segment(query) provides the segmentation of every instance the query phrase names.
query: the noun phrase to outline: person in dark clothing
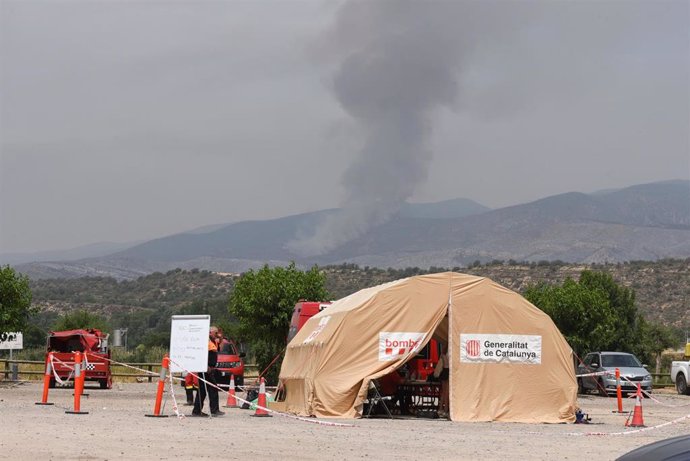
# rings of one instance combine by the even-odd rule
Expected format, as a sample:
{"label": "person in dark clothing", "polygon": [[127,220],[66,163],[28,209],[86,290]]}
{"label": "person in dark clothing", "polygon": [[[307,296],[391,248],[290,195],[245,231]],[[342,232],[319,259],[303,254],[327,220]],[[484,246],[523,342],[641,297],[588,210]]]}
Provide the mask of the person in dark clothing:
{"label": "person in dark clothing", "polygon": [[441,383],[439,408],[438,413],[439,417],[445,418],[449,417],[449,367],[450,363],[448,357],[448,344],[443,345],[443,352],[436,367],[441,369],[438,377]]}
{"label": "person in dark clothing", "polygon": [[[195,398],[192,416],[209,416],[202,411],[207,392],[209,397],[209,404],[211,416],[221,416],[226,414],[219,409],[219,400],[216,376],[216,371],[218,351],[216,340],[218,333],[218,327],[212,326],[209,331],[208,354],[208,367],[207,371],[203,373],[199,373],[199,389]],[[207,383],[201,380],[209,381]]]}

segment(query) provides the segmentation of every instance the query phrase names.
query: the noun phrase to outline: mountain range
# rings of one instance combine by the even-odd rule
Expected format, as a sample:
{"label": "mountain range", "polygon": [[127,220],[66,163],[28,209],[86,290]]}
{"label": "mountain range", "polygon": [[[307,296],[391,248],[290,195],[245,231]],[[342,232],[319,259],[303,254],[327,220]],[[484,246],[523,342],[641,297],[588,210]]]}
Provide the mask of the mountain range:
{"label": "mountain range", "polygon": [[364,234],[324,254],[314,257],[301,257],[288,251],[289,242],[313,229],[327,216],[339,210],[324,210],[263,221],[247,221],[210,226],[133,245],[128,248],[76,260],[37,261],[16,266],[18,270],[34,278],[101,276],[129,279],[157,271],[198,268],[221,272],[239,272],[265,264],[282,265],[294,260],[299,266],[352,263],[362,266],[403,268],[408,267],[462,267],[477,261],[506,260],[525,261],[558,260],[569,262],[596,263],[690,257],[690,181],[678,180],[639,185],[589,194],[574,192],[552,196],[528,203],[497,209],[490,209],[469,199],[460,199],[424,204],[407,204],[387,222],[372,228]]}

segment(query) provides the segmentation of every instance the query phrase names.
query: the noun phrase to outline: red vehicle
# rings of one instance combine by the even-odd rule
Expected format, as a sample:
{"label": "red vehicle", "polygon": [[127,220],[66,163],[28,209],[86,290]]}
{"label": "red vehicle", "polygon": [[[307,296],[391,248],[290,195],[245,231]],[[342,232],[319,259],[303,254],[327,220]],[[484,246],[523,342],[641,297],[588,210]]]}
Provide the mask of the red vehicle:
{"label": "red vehicle", "polygon": [[[110,364],[110,351],[108,347],[108,334],[96,329],[81,329],[64,331],[50,332],[47,341],[47,352],[52,352],[55,360],[53,362],[54,371],[61,380],[73,379],[74,353],[78,351],[82,353],[82,369],[85,374],[85,381],[97,381],[102,389],[110,389],[112,385],[112,378]],[[55,377],[50,380],[50,388],[55,387]]]}
{"label": "red vehicle", "polygon": [[290,342],[307,321],[310,318],[323,310],[329,306],[332,302],[313,302],[302,300],[300,300],[295,306],[291,320],[287,341]]}
{"label": "red vehicle", "polygon": [[417,379],[426,381],[429,376],[433,374],[435,368],[441,354],[441,346],[436,339],[431,339],[427,344],[414,358],[407,362],[410,368],[410,372],[416,375]]}
{"label": "red vehicle", "polygon": [[244,364],[243,359],[245,356],[245,352],[239,352],[236,343],[232,340],[224,338],[221,342],[219,346],[217,362],[217,370],[216,379],[220,387],[229,387],[231,375],[234,377],[236,387],[244,385]]}
{"label": "red vehicle", "polygon": [[[427,380],[428,376],[432,375],[441,354],[440,345],[435,339],[431,339],[423,349],[413,358],[407,362],[409,366],[411,374],[415,376],[419,380]],[[309,319],[329,306],[332,302],[315,302],[300,300],[295,306],[292,317],[287,342],[291,341],[297,333]]]}

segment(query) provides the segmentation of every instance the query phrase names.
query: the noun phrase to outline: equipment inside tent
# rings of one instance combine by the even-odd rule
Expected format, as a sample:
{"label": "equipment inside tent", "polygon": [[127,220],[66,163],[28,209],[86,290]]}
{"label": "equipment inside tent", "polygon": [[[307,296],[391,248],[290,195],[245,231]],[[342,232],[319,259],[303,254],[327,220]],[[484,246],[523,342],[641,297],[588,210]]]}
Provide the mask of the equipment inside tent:
{"label": "equipment inside tent", "polygon": [[574,422],[577,387],[571,349],[550,318],[518,294],[486,278],[449,272],[402,279],[359,291],[336,302],[309,320],[288,345],[281,369],[282,408],[297,415],[325,417],[361,417],[370,382],[395,370],[417,354],[433,337],[447,343],[450,366],[450,418],[455,421],[493,421],[547,423]]}

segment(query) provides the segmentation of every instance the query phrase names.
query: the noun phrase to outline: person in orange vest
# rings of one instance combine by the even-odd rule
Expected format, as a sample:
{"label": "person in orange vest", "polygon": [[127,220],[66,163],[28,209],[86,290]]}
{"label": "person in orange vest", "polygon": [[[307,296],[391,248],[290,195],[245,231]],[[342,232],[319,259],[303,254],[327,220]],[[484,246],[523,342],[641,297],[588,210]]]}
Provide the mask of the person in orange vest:
{"label": "person in orange vest", "polygon": [[192,412],[192,416],[209,416],[202,411],[207,393],[209,397],[209,404],[211,416],[221,416],[226,414],[219,409],[219,400],[216,376],[216,371],[218,351],[216,340],[218,333],[218,327],[212,326],[209,331],[208,352],[208,366],[207,371],[203,373],[199,373],[200,380],[199,387],[194,403],[194,407]]}
{"label": "person in orange vest", "polygon": [[198,393],[198,378],[190,372],[185,375],[184,384],[187,401],[185,405],[190,406],[194,405],[194,392],[197,391]]}

